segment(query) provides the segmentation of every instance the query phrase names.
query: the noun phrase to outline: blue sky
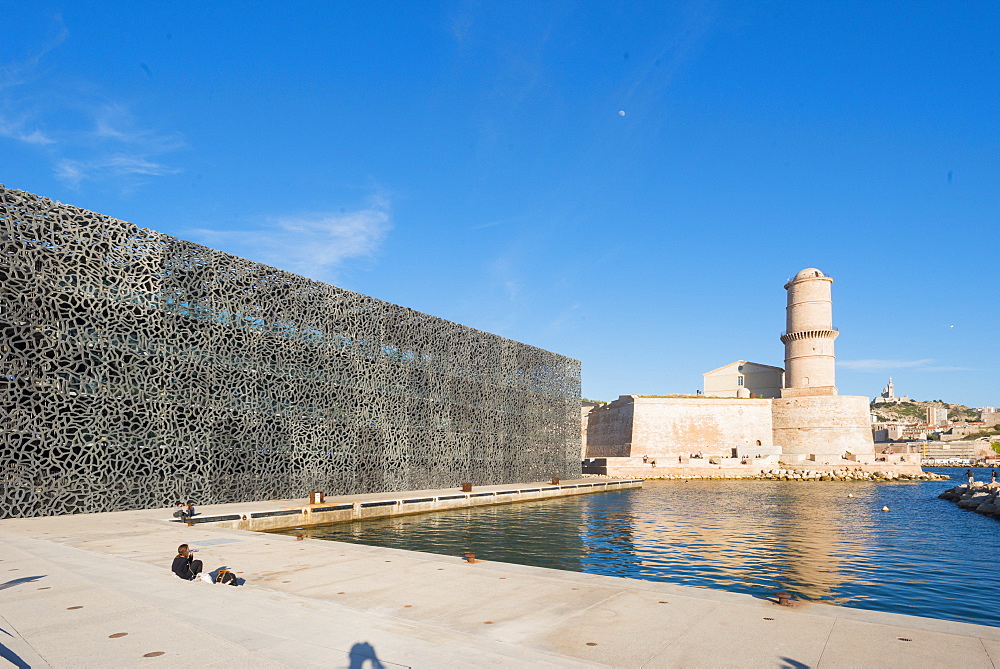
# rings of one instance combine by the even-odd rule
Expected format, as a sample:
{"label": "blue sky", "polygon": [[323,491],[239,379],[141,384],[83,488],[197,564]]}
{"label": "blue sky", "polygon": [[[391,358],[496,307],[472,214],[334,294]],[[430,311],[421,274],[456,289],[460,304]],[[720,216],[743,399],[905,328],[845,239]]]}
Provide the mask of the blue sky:
{"label": "blue sky", "polygon": [[701,373],[740,358],[781,366],[786,279],[807,266],[833,275],[840,392],[874,396],[892,374],[899,394],[980,406],[1000,404],[1000,279],[1000,3],[924,2],[390,2],[91,3],[0,0],[5,26],[0,55],[0,182],[580,359],[586,397],[692,392],[701,387]]}

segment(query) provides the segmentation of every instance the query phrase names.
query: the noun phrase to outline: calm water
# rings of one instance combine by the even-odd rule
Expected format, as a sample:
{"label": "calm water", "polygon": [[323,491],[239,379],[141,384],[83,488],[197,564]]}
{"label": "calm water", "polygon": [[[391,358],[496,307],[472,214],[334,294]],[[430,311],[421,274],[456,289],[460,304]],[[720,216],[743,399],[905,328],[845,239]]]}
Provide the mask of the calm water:
{"label": "calm water", "polygon": [[[952,476],[952,481],[888,484],[819,482],[807,483],[757,481],[646,481],[644,488],[544,501],[454,511],[304,529],[310,537],[454,555],[469,553],[490,560],[712,588],[768,596],[783,588],[800,597],[848,606],[1000,626],[1000,609],[994,605],[1000,552],[1000,521],[965,511],[936,497],[941,491],[963,481],[964,469],[931,469]],[[989,470],[976,470],[980,480]]]}

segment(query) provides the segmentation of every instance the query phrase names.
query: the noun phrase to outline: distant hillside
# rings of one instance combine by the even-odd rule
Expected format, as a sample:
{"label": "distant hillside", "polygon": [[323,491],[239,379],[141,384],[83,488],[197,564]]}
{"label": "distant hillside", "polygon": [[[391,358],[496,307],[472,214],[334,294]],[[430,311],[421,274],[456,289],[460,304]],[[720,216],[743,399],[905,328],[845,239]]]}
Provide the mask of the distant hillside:
{"label": "distant hillside", "polygon": [[919,402],[913,401],[893,404],[871,404],[871,410],[878,416],[880,421],[898,421],[911,422],[915,420],[922,423],[926,418],[926,408],[931,407],[947,408],[949,420],[978,420],[980,416],[978,411],[974,408],[958,404],[949,404],[942,401]]}

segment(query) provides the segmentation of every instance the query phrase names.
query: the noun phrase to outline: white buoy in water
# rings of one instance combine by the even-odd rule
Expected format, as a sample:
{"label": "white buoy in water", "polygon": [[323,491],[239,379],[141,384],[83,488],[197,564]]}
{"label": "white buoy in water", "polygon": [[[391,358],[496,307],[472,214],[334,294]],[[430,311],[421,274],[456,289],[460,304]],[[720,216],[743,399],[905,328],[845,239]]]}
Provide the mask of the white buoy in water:
{"label": "white buoy in water", "polygon": [[851,493],[849,493],[848,496],[849,497],[853,498],[853,494]]}
{"label": "white buoy in water", "polygon": [[886,512],[890,510],[889,509],[887,506],[883,506],[882,509],[882,511]]}

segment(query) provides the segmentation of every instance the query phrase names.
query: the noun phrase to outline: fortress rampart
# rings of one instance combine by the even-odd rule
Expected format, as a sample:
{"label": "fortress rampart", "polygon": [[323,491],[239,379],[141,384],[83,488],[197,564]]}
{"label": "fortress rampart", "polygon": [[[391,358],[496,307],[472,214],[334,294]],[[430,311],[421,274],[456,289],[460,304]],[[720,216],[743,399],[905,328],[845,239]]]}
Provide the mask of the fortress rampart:
{"label": "fortress rampart", "polygon": [[[780,390],[781,398],[747,399],[713,397],[689,398],[655,398],[629,394],[588,414],[589,426],[585,455],[590,459],[619,458],[618,468],[635,476],[634,467],[672,467],[689,468],[704,466],[704,461],[689,456],[701,454],[722,466],[751,467],[779,461],[790,466],[800,463],[836,467],[843,463],[874,464],[876,460],[866,397],[839,396],[836,387],[834,342],[840,332],[832,325],[832,278],[812,267],[800,271],[787,285],[786,330],[780,338],[785,348],[784,386]],[[612,471],[615,465],[609,461],[606,470]],[[755,363],[749,369],[764,367]]]}

